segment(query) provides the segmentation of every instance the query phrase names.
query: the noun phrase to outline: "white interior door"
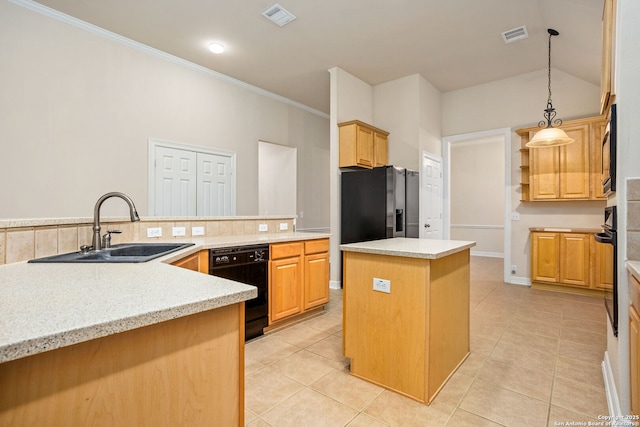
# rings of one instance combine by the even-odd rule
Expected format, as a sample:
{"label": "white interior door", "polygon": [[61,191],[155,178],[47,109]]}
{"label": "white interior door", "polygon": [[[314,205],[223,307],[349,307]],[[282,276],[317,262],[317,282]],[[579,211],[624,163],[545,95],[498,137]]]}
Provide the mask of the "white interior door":
{"label": "white interior door", "polygon": [[187,216],[196,215],[196,182],[197,178],[196,167],[196,153],[189,151],[157,146],[155,154],[155,209],[156,215],[177,216]]}
{"label": "white interior door", "polygon": [[232,215],[231,207],[232,181],[232,163],[230,157],[203,153],[197,153],[197,183],[198,187],[197,208],[198,215],[211,216],[227,216]]}
{"label": "white interior door", "polygon": [[236,153],[220,150],[189,146],[161,140],[149,139],[149,215],[156,216],[235,216],[236,191],[235,172]]}
{"label": "white interior door", "polygon": [[420,177],[421,182],[420,189],[421,194],[420,199],[421,203],[420,212],[421,219],[420,238],[439,239],[443,239],[443,230],[442,226],[443,222],[442,177],[442,159],[425,152],[423,152]]}

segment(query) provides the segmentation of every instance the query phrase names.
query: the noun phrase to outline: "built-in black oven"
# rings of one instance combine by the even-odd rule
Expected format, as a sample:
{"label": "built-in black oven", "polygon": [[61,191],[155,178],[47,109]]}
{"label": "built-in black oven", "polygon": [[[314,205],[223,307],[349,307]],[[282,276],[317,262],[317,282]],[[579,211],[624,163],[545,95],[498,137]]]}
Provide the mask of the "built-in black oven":
{"label": "built-in black oven", "polygon": [[609,244],[613,246],[613,261],[609,266],[614,270],[611,272],[612,282],[612,289],[605,291],[605,305],[613,330],[614,336],[618,336],[618,298],[617,263],[617,219],[616,206],[609,206],[605,208],[603,231],[595,234],[595,241],[605,244]]}
{"label": "built-in black oven", "polygon": [[603,190],[605,195],[615,192],[616,186],[616,150],[617,128],[617,119],[616,104],[612,104],[611,107],[609,117],[602,143],[602,180]]}

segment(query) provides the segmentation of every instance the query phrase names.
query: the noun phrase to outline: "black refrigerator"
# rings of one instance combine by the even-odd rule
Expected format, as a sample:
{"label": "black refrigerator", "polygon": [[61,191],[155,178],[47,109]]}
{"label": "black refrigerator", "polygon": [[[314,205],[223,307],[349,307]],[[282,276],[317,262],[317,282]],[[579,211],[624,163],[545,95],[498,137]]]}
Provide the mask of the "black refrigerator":
{"label": "black refrigerator", "polygon": [[355,170],[343,170],[341,176],[341,244],[397,237],[419,237],[419,183],[418,172],[392,166],[385,166],[371,169]]}

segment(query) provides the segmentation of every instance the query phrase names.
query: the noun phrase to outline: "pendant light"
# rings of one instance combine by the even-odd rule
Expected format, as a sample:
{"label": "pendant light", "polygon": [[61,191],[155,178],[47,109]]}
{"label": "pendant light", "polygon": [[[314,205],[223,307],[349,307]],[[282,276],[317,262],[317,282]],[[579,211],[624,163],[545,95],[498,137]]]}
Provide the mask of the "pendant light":
{"label": "pendant light", "polygon": [[562,124],[562,119],[555,119],[556,112],[552,105],[551,92],[551,37],[559,35],[559,32],[553,29],[548,29],[549,36],[548,53],[548,96],[547,107],[544,111],[545,120],[540,121],[538,124],[539,127],[547,126],[537,132],[534,136],[525,146],[532,148],[549,147],[566,145],[575,141],[562,130],[558,127]]}

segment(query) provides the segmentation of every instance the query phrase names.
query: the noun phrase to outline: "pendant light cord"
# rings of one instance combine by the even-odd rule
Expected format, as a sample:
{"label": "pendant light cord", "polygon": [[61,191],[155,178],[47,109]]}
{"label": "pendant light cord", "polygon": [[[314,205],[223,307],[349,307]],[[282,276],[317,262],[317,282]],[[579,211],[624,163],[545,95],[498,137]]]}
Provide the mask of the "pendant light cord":
{"label": "pendant light cord", "polygon": [[551,81],[551,38],[553,34],[549,31],[548,48],[548,103],[548,107],[552,105]]}

